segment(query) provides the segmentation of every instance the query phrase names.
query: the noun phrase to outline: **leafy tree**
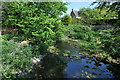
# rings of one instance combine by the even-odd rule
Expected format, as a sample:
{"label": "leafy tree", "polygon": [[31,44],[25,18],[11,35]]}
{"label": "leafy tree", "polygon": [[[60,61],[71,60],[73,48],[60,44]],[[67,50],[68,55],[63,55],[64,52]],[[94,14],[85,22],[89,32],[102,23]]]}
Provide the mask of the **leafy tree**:
{"label": "leafy tree", "polygon": [[[52,45],[55,41],[61,37],[56,35],[61,34],[60,31],[61,23],[57,22],[59,19],[59,15],[60,15],[68,9],[65,7],[66,3],[60,2],[47,2],[49,3],[43,2],[38,3],[36,2],[4,2],[3,5],[2,14],[3,18],[3,22],[2,26],[12,27],[17,28],[17,32],[15,34],[16,37],[23,40],[29,40],[33,42],[35,44],[37,44],[37,46],[33,46],[34,47],[28,46],[18,47],[18,48],[14,45],[17,45],[13,42],[11,43],[4,41],[3,44],[3,49],[4,49],[2,53],[6,53],[4,54],[0,54],[2,58],[3,66],[4,67],[3,76],[5,76],[5,78],[12,78],[16,76],[16,73],[12,75],[11,71],[12,72],[18,72],[21,70],[22,72],[26,72],[30,70],[31,66],[30,63],[30,59],[35,56],[39,57],[37,56],[39,55],[39,53],[44,53],[44,52],[48,46],[48,45]],[[15,52],[19,54],[14,55],[10,54],[12,50],[17,51]],[[39,46],[40,46],[40,50],[41,52],[38,53],[38,51]],[[36,55],[37,52],[38,54],[38,55]],[[4,52],[8,51],[7,52],[7,53]],[[23,58],[22,60],[20,59]],[[15,49],[17,50],[14,50]]]}
{"label": "leafy tree", "polygon": [[36,2],[6,2],[4,3],[3,4],[3,26],[15,27],[19,30],[16,32],[16,36],[18,36],[22,39],[30,40],[34,42],[36,44],[40,44],[49,45],[56,41],[57,37],[56,34],[57,36],[56,32],[58,32],[60,23],[56,21],[60,20],[59,19],[59,15],[60,15],[68,9],[65,7],[66,3],[60,2],[38,2],[40,3]]}
{"label": "leafy tree", "polygon": [[94,10],[89,8],[83,8],[79,10],[79,15],[83,16],[81,17],[83,18],[87,19],[85,18],[89,19],[92,19],[101,18],[101,16],[97,14],[99,14],[99,11]]}
{"label": "leafy tree", "polygon": [[63,24],[65,25],[69,25],[71,23],[72,19],[70,15],[65,15],[62,19]]}
{"label": "leafy tree", "polygon": [[[101,9],[103,10],[98,9],[84,8],[80,9],[79,11],[79,15],[83,16],[82,17],[82,18],[87,19],[113,19],[114,17],[115,15],[116,17],[116,13],[114,11],[110,11],[108,14],[107,11],[109,8],[105,7],[107,8]],[[106,16],[104,16],[105,14]],[[106,14],[107,12],[107,15]]]}
{"label": "leafy tree", "polygon": [[94,8],[102,9],[101,10],[106,7],[110,9],[107,10],[106,16],[109,12],[113,11],[117,12],[118,16],[118,20],[120,17],[120,13],[119,15],[120,11],[120,2],[115,2],[117,1],[110,3],[112,2],[94,2],[90,5],[95,5],[96,4],[98,5]]}

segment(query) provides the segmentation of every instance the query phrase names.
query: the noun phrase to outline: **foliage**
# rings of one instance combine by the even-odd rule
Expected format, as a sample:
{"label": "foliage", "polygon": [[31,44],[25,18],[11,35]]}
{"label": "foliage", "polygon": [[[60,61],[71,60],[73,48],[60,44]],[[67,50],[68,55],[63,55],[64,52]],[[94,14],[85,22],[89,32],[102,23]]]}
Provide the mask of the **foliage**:
{"label": "foliage", "polygon": [[69,33],[67,35],[67,36],[71,37],[69,38],[74,37],[74,39],[80,39],[88,41],[94,40],[92,39],[94,34],[96,33],[89,28],[90,27],[85,27],[81,25],[69,25],[71,26],[67,27],[67,30],[70,30],[65,32]]}
{"label": "foliage", "polygon": [[[99,9],[83,8],[79,10],[79,15],[83,16],[82,17],[82,18],[87,19],[111,19],[115,18],[116,14],[114,11],[110,11],[108,14],[107,11],[109,8],[105,8],[101,10]],[[107,13],[107,14],[106,15],[106,13]]]}
{"label": "foliage", "polygon": [[[29,63],[30,65],[30,60],[31,52],[30,48],[28,47],[25,48],[24,46],[23,48],[21,47],[23,49],[17,48],[16,47],[16,43],[12,41],[4,41],[3,39],[2,44],[2,54],[0,54],[1,55],[2,63],[2,67],[3,65],[2,70],[3,68],[2,73],[4,78],[8,78],[15,77],[15,73],[19,72],[18,73],[20,72],[18,71],[24,71],[28,70],[28,67],[30,67]],[[14,53],[15,51],[16,55],[13,55],[12,52]],[[30,49],[26,49],[28,48],[29,48]],[[22,61],[21,59],[22,57]]]}
{"label": "foliage", "polygon": [[[41,3],[35,2],[5,2],[2,4],[3,6],[2,10],[3,20],[2,24],[4,28],[4,26],[11,27],[21,27],[16,25],[18,21],[21,21],[22,19],[22,23],[24,20],[29,20],[29,18],[31,18],[30,21],[31,19],[34,23],[33,19],[34,20],[35,18],[40,19],[38,18],[42,16],[39,15],[43,14],[45,16],[49,16],[51,18],[56,18],[60,16],[58,15],[63,15],[61,14],[67,10],[67,9],[65,5],[66,5],[66,3],[60,2],[46,2],[48,3],[44,2],[39,2]],[[28,25],[28,22],[26,21],[23,23],[27,23],[25,24]]]}
{"label": "foliage", "polygon": [[116,2],[94,2],[90,5],[93,5],[97,3],[98,4],[95,8],[101,9],[101,10],[105,8],[106,6],[108,9],[106,15],[112,11],[115,11],[116,12],[118,16],[117,17],[119,20],[120,16],[119,12],[120,14],[120,8],[119,10],[120,4],[120,2],[114,1]]}
{"label": "foliage", "polygon": [[76,24],[87,25],[95,25],[108,24],[111,18],[112,19],[116,19],[117,17],[117,13],[114,11],[112,11],[106,12],[110,9],[108,7],[104,7],[101,11],[101,9],[95,9],[87,8],[83,8],[79,10],[79,15],[80,15],[83,17],[79,19],[74,19],[72,20],[72,24]]}
{"label": "foliage", "polygon": [[113,24],[117,27],[120,28],[120,20],[119,20],[115,23],[117,24]]}
{"label": "foliage", "polygon": [[100,24],[104,25],[102,24],[108,24],[108,21],[111,19],[86,19],[88,18],[84,19],[82,18],[78,18],[76,19],[72,19],[71,25],[72,24],[85,25],[89,26],[90,25],[102,25]]}
{"label": "foliage", "polygon": [[102,18],[99,14],[99,10],[87,8],[83,8],[79,10],[79,15],[83,16],[82,17],[82,18],[93,19],[101,19]]}
{"label": "foliage", "polygon": [[[101,38],[102,38],[102,43],[104,47],[103,48],[105,51],[109,52],[113,57],[120,57],[119,51],[120,52],[120,34],[119,31],[120,31],[120,28],[118,22],[111,31],[108,31],[107,35],[106,33],[104,33],[102,35],[103,35]],[[118,21],[119,22],[119,21]]]}
{"label": "foliage", "polygon": [[120,32],[119,23],[119,19],[118,22],[114,25],[112,29],[108,29],[104,30],[93,31],[88,27],[86,25],[86,27],[82,25],[70,25],[64,28],[66,28],[63,33],[70,38],[74,39],[78,39],[83,50],[87,51],[91,53],[101,53],[106,55],[107,58],[108,56],[108,55],[113,57],[114,58],[119,58],[120,56],[119,51],[120,53],[120,35],[119,30]]}
{"label": "foliage", "polygon": [[13,38],[14,36],[14,34],[8,35],[10,34],[5,34],[7,35],[2,35],[1,38],[5,40],[9,40]]}
{"label": "foliage", "polygon": [[68,25],[70,26],[65,26],[66,30],[65,28],[63,33],[70,38],[75,39],[76,39],[80,40],[80,44],[83,50],[86,50],[91,52],[92,53],[101,53],[102,52],[100,44],[101,43],[100,40],[100,36],[97,32],[93,31],[88,27],[86,25],[86,27],[82,25]]}
{"label": "foliage", "polygon": [[[37,56],[41,54],[39,53],[44,53],[45,55],[45,52],[48,46],[52,45],[55,41],[60,39],[62,33],[58,30],[61,30],[61,23],[56,21],[60,20],[59,16],[63,14],[62,13],[66,11],[67,9],[65,5],[66,5],[66,3],[60,2],[46,2],[48,3],[42,2],[39,3],[35,2],[4,2],[3,5],[3,9],[2,13],[3,17],[3,22],[2,26],[12,27],[17,29],[16,33],[11,35],[5,35],[1,37],[4,39],[1,39],[2,47],[2,54],[0,54],[3,67],[2,72],[4,78],[13,78],[17,77],[17,75],[25,72],[29,72],[31,69],[30,59],[34,57],[39,57]],[[15,37],[15,38],[19,38],[19,40],[29,40],[33,42],[35,44],[31,46],[30,45],[26,45],[18,47],[17,44],[19,43],[10,40],[11,39]],[[7,41],[7,40],[9,40],[11,41]]]}
{"label": "foliage", "polygon": [[25,72],[29,72],[31,68],[31,58],[32,58],[39,55],[41,53],[39,52],[40,53],[34,51],[33,53],[33,47],[29,45],[19,46],[18,48],[18,43],[13,41],[7,41],[3,39],[2,38],[0,42],[2,43],[2,53],[0,54],[1,58],[2,72],[3,78],[16,78],[18,74],[24,73]]}
{"label": "foliage", "polygon": [[[70,21],[70,17],[65,18],[64,16],[63,22],[68,22],[67,23],[63,23],[67,25],[62,25],[62,23],[57,21],[59,21],[60,20],[59,15],[66,11],[65,3],[59,2],[55,2],[49,3],[51,2],[46,3],[42,2],[41,3],[31,2],[14,2],[8,3],[10,2],[6,2],[2,5],[4,6],[3,11],[3,17],[4,15],[3,22],[3,26],[17,27],[18,29],[19,30],[15,33],[17,34],[9,35],[5,35],[1,37],[4,39],[1,39],[0,43],[2,43],[2,53],[0,54],[1,58],[2,66],[2,73],[4,78],[13,78],[17,77],[17,75],[25,72],[29,72],[31,70],[31,66],[30,62],[31,58],[36,57],[42,53],[46,54],[47,47],[54,43],[57,40],[61,40],[61,36],[66,36],[73,39],[78,39],[83,50],[85,50],[91,53],[108,53],[113,55],[117,55],[117,57],[120,57],[120,53],[119,55],[120,49],[120,32],[119,34],[120,29],[119,24],[119,20],[112,30],[109,30],[98,32],[93,31],[87,26],[80,25],[81,24],[96,24],[96,21],[95,23],[85,19],[76,19],[75,23],[79,23],[79,25],[73,25],[73,24],[68,25]],[[47,73],[41,73],[50,78],[50,77],[54,77],[55,73],[59,72],[62,73],[58,70],[63,70],[66,65],[62,59],[59,60],[58,56],[53,55],[51,56],[47,55],[46,58],[42,58],[49,63],[42,62],[42,72],[47,71]],[[86,8],[88,9],[83,9],[83,14],[81,11],[81,15],[84,14],[83,18],[96,19],[103,19],[103,15],[97,13],[101,10],[97,9],[92,9]],[[35,44],[38,46],[34,45],[26,45],[18,47],[17,45],[18,43],[11,40],[10,39],[14,37],[17,37],[22,40],[29,40],[33,42]],[[53,68],[48,66],[50,66],[49,62],[51,62],[55,63]],[[106,18],[111,18],[110,14],[105,17]],[[107,9],[103,10],[104,15],[106,14],[106,10]],[[60,63],[62,65],[57,65]],[[11,41],[6,41],[9,40]]]}
{"label": "foliage", "polygon": [[77,18],[72,18],[72,20],[71,24],[76,24],[85,25],[90,24],[87,20],[80,18],[81,19]]}
{"label": "foliage", "polygon": [[8,26],[12,27],[13,26],[18,28],[18,31],[16,32],[16,36],[20,38],[18,39],[25,40],[29,40],[36,44],[40,44],[45,46],[53,44],[58,38],[56,38],[57,32],[58,32],[60,23],[56,21],[60,20],[59,19],[58,16],[63,14],[61,13],[64,12],[65,12],[67,8],[65,7],[66,3],[60,2],[47,2],[49,3],[41,2],[40,3],[34,2],[14,2],[8,3],[10,2],[5,2],[3,5],[3,17],[4,15],[3,22],[3,26]]}
{"label": "foliage", "polygon": [[[120,57],[119,51],[120,53],[119,49],[120,51],[120,38],[119,34],[120,36],[119,30],[120,32],[120,27],[119,23],[120,21],[119,20],[118,21],[115,25],[114,23],[114,27],[110,32],[110,34],[107,38],[107,40],[104,36],[102,40],[104,41],[102,42],[104,46],[104,48],[106,51],[111,53],[112,57],[116,58],[119,57]],[[97,4],[95,3],[99,4],[95,7],[102,10],[104,7],[108,7],[110,9],[106,12],[115,11],[116,12],[118,16],[116,17],[119,19],[120,17],[120,13],[119,15],[120,11],[120,8],[119,10],[120,6],[120,2],[111,2],[113,3],[107,2],[93,2],[92,5]]]}
{"label": "foliage", "polygon": [[103,53],[110,55],[115,58],[116,58],[120,57],[120,53],[119,55],[120,49],[120,32],[119,34],[120,29],[118,25],[117,28],[115,25],[113,29],[111,29],[103,30],[98,32],[92,31],[90,28],[81,26],[80,25],[75,27],[77,27],[76,29],[74,26],[73,31],[71,27],[70,31],[71,30],[69,34],[69,37],[74,39],[78,39],[80,40],[80,44],[84,51],[85,50],[86,50],[90,52],[91,53],[101,53],[105,54]]}
{"label": "foliage", "polygon": [[72,19],[70,15],[65,15],[62,19],[63,24],[65,25],[69,25],[71,23]]}

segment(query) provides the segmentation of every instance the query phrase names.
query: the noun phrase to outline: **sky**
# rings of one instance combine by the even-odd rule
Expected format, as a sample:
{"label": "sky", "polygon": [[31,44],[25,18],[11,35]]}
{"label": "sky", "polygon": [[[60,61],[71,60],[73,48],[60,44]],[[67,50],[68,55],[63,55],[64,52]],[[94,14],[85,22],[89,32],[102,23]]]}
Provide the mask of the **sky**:
{"label": "sky", "polygon": [[68,9],[66,13],[63,14],[63,16],[67,14],[70,14],[72,10],[73,9],[78,11],[80,8],[94,8],[95,6],[96,5],[91,6],[89,5],[93,2],[88,1],[90,2],[69,2],[68,6],[67,4]]}

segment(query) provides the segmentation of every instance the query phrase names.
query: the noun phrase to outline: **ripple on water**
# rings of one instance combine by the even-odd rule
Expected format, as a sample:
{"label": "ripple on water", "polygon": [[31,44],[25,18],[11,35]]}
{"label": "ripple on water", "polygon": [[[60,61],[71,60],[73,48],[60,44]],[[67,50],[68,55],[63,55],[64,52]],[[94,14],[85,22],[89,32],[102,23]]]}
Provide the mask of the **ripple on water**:
{"label": "ripple on water", "polygon": [[79,78],[112,78],[114,77],[112,73],[112,72],[107,69],[107,66],[110,66],[107,64],[105,64],[101,62],[97,61],[97,60],[96,58],[92,58],[84,55],[84,54],[81,53],[81,56],[79,53],[80,49],[78,45],[78,47],[74,47],[74,44],[78,44],[76,43],[72,44],[72,42],[63,42],[59,44],[59,48],[63,48],[60,50],[67,50],[71,52],[71,56],[78,56],[79,59],[72,58],[71,61],[67,62],[66,72],[65,70],[64,73],[67,74],[63,77],[68,78],[76,78],[74,77]]}
{"label": "ripple on water", "polygon": [[67,78],[76,78],[74,77],[79,78],[113,78],[113,76],[112,72],[107,69],[107,66],[110,66],[107,64],[105,64],[101,62],[99,63],[100,65],[99,66],[95,65],[95,61],[94,60],[96,59],[88,59],[88,57],[81,57],[79,58],[83,58],[78,60],[73,59],[71,63],[71,61],[67,63],[67,67],[65,72],[64,73],[68,74],[64,77]]}

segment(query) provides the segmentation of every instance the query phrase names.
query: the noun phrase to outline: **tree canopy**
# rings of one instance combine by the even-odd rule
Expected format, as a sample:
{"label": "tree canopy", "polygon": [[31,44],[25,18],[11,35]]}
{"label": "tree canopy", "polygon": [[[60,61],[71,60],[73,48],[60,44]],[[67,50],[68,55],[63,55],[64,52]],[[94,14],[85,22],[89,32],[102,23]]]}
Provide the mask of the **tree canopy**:
{"label": "tree canopy", "polygon": [[[116,18],[116,12],[115,11],[111,11],[108,13],[106,12],[110,9],[106,7],[103,7],[105,8],[101,10],[99,9],[95,9],[87,8],[83,8],[79,10],[79,15],[83,16],[82,17],[82,18],[89,19],[111,19]],[[106,13],[107,13],[107,14],[106,15]]]}
{"label": "tree canopy", "polygon": [[95,5],[96,4],[98,5],[94,8],[103,9],[105,7],[110,8],[108,9],[106,14],[110,12],[111,11],[113,11],[117,12],[118,15],[118,19],[120,19],[120,13],[119,15],[120,11],[120,2],[119,2],[113,1],[115,2],[94,2],[90,5]]}
{"label": "tree canopy", "polygon": [[19,35],[22,39],[29,40],[30,40],[38,44],[40,43],[45,44],[50,44],[55,41],[56,37],[57,37],[57,33],[59,30],[60,25],[59,25],[60,23],[56,21],[59,20],[59,16],[63,14],[62,13],[66,11],[67,9],[65,5],[66,5],[66,3],[60,2],[46,2],[48,3],[44,2],[4,2],[3,5],[3,22],[2,26],[13,27],[17,28],[19,30],[16,33],[17,38]]}

